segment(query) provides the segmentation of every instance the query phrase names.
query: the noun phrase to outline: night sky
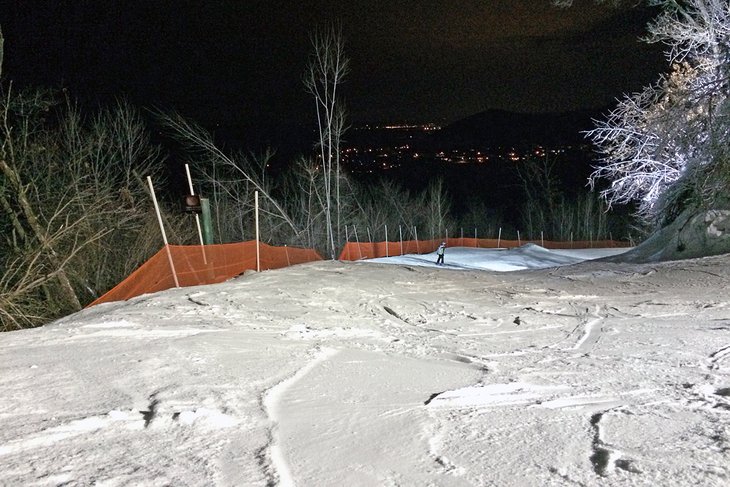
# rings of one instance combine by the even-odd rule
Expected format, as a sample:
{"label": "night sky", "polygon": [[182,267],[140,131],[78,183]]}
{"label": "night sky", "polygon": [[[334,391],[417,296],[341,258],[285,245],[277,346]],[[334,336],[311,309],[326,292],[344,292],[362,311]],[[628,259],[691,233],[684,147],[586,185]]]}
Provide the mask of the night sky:
{"label": "night sky", "polygon": [[623,94],[653,82],[666,67],[660,46],[650,46],[637,41],[653,12],[635,9],[619,11],[578,0],[573,8],[565,10],[552,7],[548,0],[410,0],[369,1],[305,0],[296,1],[248,0],[168,1],[88,1],[0,0],[0,20],[5,38],[4,78],[18,85],[63,86],[82,100],[111,100],[123,94],[137,105],[173,108],[207,126],[253,125],[276,126],[310,123],[314,118],[313,103],[301,84],[311,46],[308,37],[315,26],[332,19],[340,19],[352,68],[343,91],[352,124],[402,121],[447,123],[490,108],[526,112],[563,111],[606,106]]}

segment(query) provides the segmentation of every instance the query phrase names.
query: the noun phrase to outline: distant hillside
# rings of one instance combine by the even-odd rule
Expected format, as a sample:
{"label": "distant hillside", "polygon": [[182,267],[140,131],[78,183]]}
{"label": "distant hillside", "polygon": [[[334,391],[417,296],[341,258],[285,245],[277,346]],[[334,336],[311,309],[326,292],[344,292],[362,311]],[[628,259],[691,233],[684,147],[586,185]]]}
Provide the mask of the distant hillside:
{"label": "distant hillside", "polygon": [[561,113],[517,113],[500,110],[490,110],[472,115],[449,125],[432,135],[433,143],[453,147],[467,147],[472,148],[483,147],[530,145],[534,144],[555,145],[578,144],[587,142],[583,132],[594,127],[593,119],[600,119],[605,111],[598,109]]}

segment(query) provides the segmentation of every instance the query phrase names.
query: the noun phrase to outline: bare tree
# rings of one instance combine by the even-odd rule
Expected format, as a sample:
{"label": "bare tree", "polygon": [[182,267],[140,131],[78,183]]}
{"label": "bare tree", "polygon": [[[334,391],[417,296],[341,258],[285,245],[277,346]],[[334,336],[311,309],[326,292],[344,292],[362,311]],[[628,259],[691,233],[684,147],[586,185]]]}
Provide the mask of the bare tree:
{"label": "bare tree", "polygon": [[2,69],[4,53],[4,39],[1,26],[0,27],[0,79],[2,79]]}
{"label": "bare tree", "polygon": [[[319,133],[318,147],[319,151],[319,159],[322,165],[324,188],[324,196],[323,200],[331,259],[335,259],[335,232],[339,241],[341,220],[340,182],[340,141],[345,128],[345,112],[339,99],[338,89],[347,73],[349,62],[344,53],[344,43],[340,25],[332,24],[315,32],[311,38],[313,53],[304,80],[307,91],[314,96]],[[336,228],[333,228],[333,180],[334,182],[334,201],[336,216]]]}
{"label": "bare tree", "polygon": [[[15,136],[10,120],[15,100],[10,89],[3,100],[0,117],[2,117],[0,129],[3,135],[0,147],[0,169],[10,194],[14,196],[19,213],[13,212],[6,198],[4,205],[16,227],[22,227],[20,217],[30,232],[41,245],[54,269],[62,291],[73,310],[79,310],[81,305],[63,265],[63,260],[59,255],[53,243],[48,227],[43,225],[42,217],[31,202],[32,195],[29,195],[29,182],[23,178],[22,166],[29,161],[30,157],[38,148],[29,146],[27,137],[37,129],[33,120],[22,115],[29,111],[35,117],[35,110],[41,109],[46,105],[40,97],[19,97],[17,106],[21,110],[20,127],[20,137]],[[56,216],[60,216],[57,211],[48,223],[53,224]],[[28,179],[32,179],[36,174],[31,173]],[[21,232],[25,237],[29,232]]]}
{"label": "bare tree", "polygon": [[75,310],[119,282],[137,265],[159,248],[159,242],[145,246],[143,236],[154,221],[149,212],[149,202],[144,185],[139,183],[138,172],[155,175],[161,161],[159,150],[150,145],[148,135],[136,110],[122,102],[112,109],[100,111],[95,117],[86,118],[61,94],[45,90],[15,91],[9,86],[0,98],[0,228],[7,229],[0,241],[0,309],[0,327],[7,329],[41,322]]}
{"label": "bare tree", "polygon": [[301,231],[280,200],[275,196],[265,170],[272,153],[268,153],[258,160],[241,155],[231,156],[223,152],[215,143],[209,132],[179,115],[158,113],[158,117],[168,130],[170,135],[180,142],[189,152],[191,159],[209,184],[219,191],[227,194],[229,202],[233,202],[243,213],[239,213],[242,219],[247,208],[252,209],[253,199],[249,195],[258,190],[266,206],[264,210],[265,214],[288,227],[294,235]]}
{"label": "bare tree", "polygon": [[431,184],[422,195],[423,202],[426,209],[426,227],[430,231],[432,239],[444,237],[446,233],[450,204],[449,198],[444,188],[442,179],[438,179]]}

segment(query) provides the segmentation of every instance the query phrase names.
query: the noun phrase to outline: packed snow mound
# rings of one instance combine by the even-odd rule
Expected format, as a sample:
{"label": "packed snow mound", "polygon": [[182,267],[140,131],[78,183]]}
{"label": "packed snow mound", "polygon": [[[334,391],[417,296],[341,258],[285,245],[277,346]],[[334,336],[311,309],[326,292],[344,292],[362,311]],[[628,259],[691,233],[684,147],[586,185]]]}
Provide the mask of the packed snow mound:
{"label": "packed snow mound", "polygon": [[[89,308],[42,328],[3,333],[0,366],[0,485],[91,485],[342,486],[433,485],[446,486],[727,486],[729,477],[730,412],[730,255],[656,264],[634,264],[588,261],[566,266],[510,272],[456,270],[419,266],[324,261],[247,275],[216,285],[174,289]],[[544,251],[531,248],[481,253],[483,259],[520,255],[533,259]],[[447,261],[455,259],[459,249],[447,249]]]}
{"label": "packed snow mound", "polygon": [[435,267],[456,270],[488,270],[501,272],[556,267],[575,264],[587,260],[616,255],[626,252],[629,248],[597,249],[547,249],[535,244],[529,243],[516,248],[508,249],[474,248],[470,247],[450,247],[445,250],[445,264],[441,266],[436,265],[437,256],[435,251],[428,254],[408,254],[401,256],[388,257],[369,259],[362,262]]}
{"label": "packed snow mound", "polygon": [[659,230],[631,251],[608,259],[617,262],[654,262],[686,259],[725,254],[730,253],[730,210],[722,209],[715,209],[699,212],[687,211],[682,214],[671,224]]}

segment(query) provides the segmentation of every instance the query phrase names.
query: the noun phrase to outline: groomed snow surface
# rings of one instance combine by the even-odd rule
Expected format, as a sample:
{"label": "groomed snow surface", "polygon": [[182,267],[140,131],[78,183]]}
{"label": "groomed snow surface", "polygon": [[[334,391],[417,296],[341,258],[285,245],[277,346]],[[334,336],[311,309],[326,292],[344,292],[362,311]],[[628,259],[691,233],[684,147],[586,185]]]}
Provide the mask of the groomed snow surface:
{"label": "groomed snow surface", "polygon": [[560,486],[567,485],[730,486],[730,255],[649,265],[578,261],[618,251],[552,251],[529,246],[512,250],[446,249],[446,267],[435,268],[435,254],[375,261],[346,263],[328,261],[245,275],[222,284],[172,290],[88,309],[41,328],[0,334],[0,485],[197,486]]}

